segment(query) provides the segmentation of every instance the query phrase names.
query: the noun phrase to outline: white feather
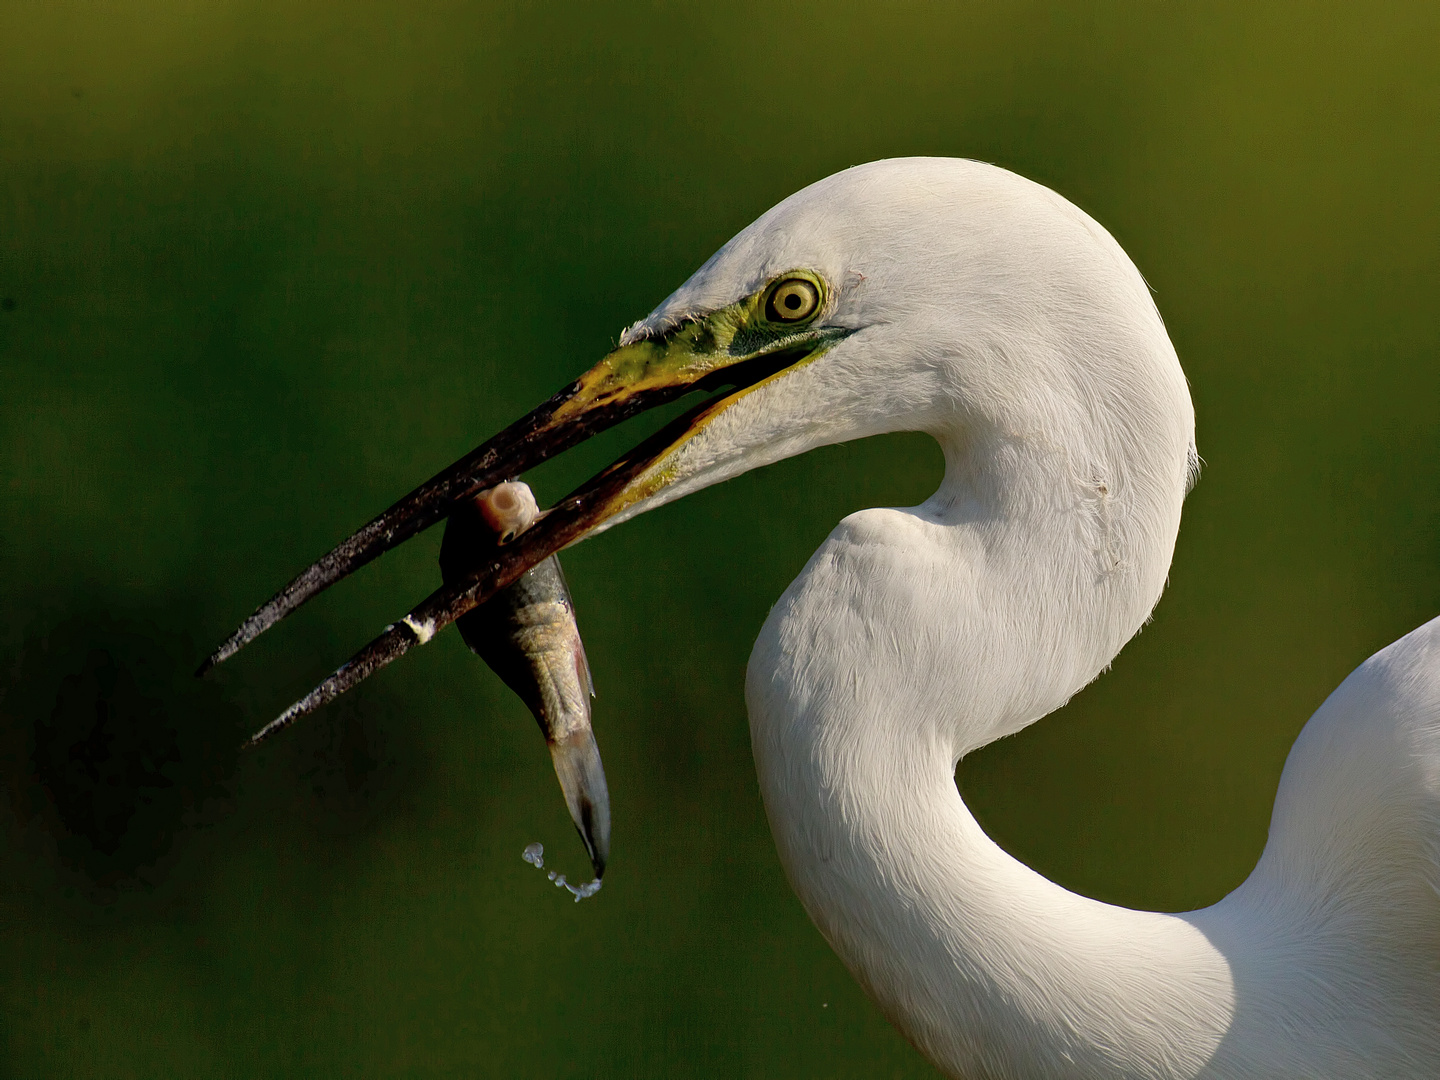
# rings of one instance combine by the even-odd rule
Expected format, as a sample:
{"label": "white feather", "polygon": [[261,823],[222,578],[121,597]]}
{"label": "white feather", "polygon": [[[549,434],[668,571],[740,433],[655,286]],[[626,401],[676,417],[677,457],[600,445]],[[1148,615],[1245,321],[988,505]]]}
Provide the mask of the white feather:
{"label": "white feather", "polygon": [[672,484],[630,514],[815,446],[898,429],[929,432],[945,451],[945,482],[921,507],[857,512],[840,524],[775,606],[751,655],[747,691],[756,764],[778,849],[795,889],[823,934],[892,1021],[945,1072],[968,1078],[1355,1078],[1440,1077],[1440,620],[1426,625],[1363,664],[1314,716],[1289,755],[1264,856],[1247,882],[1215,907],[1180,915],[1125,910],[1067,892],[1011,858],[988,839],[962,804],[952,776],[958,757],[1044,717],[1098,675],[1147,618],[1166,582],[1184,497],[1197,472],[1193,413],[1185,379],[1144,280],[1114,240],[1088,216],[1049,190],[989,165],[947,159],[900,159],[853,168],[796,193],[743,231],[625,338],[654,334],[743,298],[788,269],[818,272],[833,290],[821,321],[855,331],[820,359],[740,399],[679,454]]}

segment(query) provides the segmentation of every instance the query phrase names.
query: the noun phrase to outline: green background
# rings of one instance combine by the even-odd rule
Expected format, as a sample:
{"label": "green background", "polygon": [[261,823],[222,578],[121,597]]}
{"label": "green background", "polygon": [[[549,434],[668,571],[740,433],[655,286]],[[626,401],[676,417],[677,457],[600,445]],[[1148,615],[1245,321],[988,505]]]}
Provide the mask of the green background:
{"label": "green background", "polygon": [[[753,780],[742,700],[743,664],[767,608],[838,518],[859,506],[919,502],[939,479],[939,452],[913,435],[832,448],[711,490],[586,543],[565,557],[599,691],[596,715],[616,816],[613,867],[598,899],[575,906],[518,857],[537,838],[572,876],[585,864],[530,717],[451,632],[260,751],[238,756],[236,744],[437,583],[437,530],[316,601],[201,684],[188,671],[251,608],[356,525],[579,373],[735,231],[792,190],[852,163],[914,153],[980,157],[1051,185],[1109,226],[1149,279],[1193,385],[1205,473],[1187,508],[1169,589],[1152,624],[1062,713],[962,764],[960,785],[987,828],[1015,854],[1070,888],[1126,905],[1178,909],[1211,903],[1241,881],[1259,854],[1284,753],[1307,716],[1356,663],[1440,610],[1440,6],[1411,4],[589,4],[3,1],[0,14],[0,859],[0,1070],[11,1077],[410,1076],[928,1076],[934,1074],[862,997],[787,890]],[[554,499],[638,436],[643,420],[534,474],[541,498]]]}

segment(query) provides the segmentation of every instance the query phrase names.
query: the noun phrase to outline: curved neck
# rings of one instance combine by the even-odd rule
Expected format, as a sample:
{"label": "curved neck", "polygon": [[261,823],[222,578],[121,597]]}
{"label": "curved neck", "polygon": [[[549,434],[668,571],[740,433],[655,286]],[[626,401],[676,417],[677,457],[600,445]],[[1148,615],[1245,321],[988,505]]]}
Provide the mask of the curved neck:
{"label": "curved neck", "polygon": [[[952,776],[957,757],[1050,712],[1097,674],[1146,617],[1162,585],[1179,506],[1146,508],[1132,478],[1107,477],[1112,506],[1096,505],[1081,485],[1069,495],[1053,455],[1014,446],[963,446],[946,444],[947,481],[929,502],[911,510],[866,510],[843,521],[776,605],[757,643],[747,683],[752,739],[763,794],[783,864],[812,918],[850,969],[906,1036],[943,1068],[968,1077],[1163,1077],[1195,1075],[1214,1052],[1233,1013],[1230,973],[1223,957],[1185,917],[1115,908],[1068,892],[1040,877],[992,843],[963,805]],[[1135,543],[1159,518],[1170,544]],[[1060,495],[1026,500],[1011,493],[1029,491]]]}

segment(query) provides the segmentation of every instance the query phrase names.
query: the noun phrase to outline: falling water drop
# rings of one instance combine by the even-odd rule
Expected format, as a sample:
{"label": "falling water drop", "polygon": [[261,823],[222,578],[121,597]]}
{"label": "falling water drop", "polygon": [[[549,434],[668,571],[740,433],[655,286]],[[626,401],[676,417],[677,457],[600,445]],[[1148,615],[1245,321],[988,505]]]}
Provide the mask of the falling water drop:
{"label": "falling water drop", "polygon": [[[601,889],[602,881],[598,878],[586,883],[577,885],[569,883],[564,874],[551,870],[547,872],[548,879],[558,887],[563,887],[573,895],[576,902],[591,897]],[[544,851],[542,843],[534,842],[524,848],[521,856],[523,860],[538,869],[544,869]]]}

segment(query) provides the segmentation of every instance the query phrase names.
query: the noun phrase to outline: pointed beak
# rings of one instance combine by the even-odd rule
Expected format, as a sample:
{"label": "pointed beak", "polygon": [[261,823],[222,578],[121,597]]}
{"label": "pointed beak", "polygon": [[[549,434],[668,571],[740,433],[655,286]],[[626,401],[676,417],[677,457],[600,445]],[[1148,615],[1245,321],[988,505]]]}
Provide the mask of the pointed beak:
{"label": "pointed beak", "polygon": [[554,552],[583,538],[616,514],[660,490],[670,482],[666,464],[718,414],[748,392],[815,357],[850,331],[817,326],[760,334],[749,325],[757,300],[753,297],[680,326],[665,335],[624,344],[532,412],[410,493],[301,573],[246,620],[200,667],[199,675],[228,658],[314,596],[392,548],[445,518],[461,501],[522,473],[620,422],[698,390],[715,392],[559,501],[542,519],[460,580],[443,585],[252,738],[252,744],[338,696],[480,604]]}

